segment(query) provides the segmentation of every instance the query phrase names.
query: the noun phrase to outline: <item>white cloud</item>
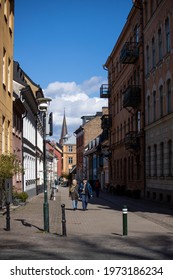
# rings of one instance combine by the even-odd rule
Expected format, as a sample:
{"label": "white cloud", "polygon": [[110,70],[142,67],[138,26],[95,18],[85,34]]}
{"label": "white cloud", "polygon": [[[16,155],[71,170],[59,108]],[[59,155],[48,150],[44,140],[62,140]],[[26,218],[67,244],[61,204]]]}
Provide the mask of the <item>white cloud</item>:
{"label": "white cloud", "polygon": [[107,99],[99,99],[99,93],[101,84],[106,83],[105,79],[101,77],[91,77],[90,79],[85,81],[81,84],[76,84],[76,82],[61,82],[57,81],[49,84],[45,90],[44,88],[44,93],[46,97],[52,98],[52,102],[51,102],[49,110],[53,112],[54,128],[54,132],[53,139],[58,142],[60,137],[61,132],[64,110],[65,109],[66,120],[67,122],[68,133],[71,134],[82,124],[81,117],[85,115],[95,115],[97,111],[102,111],[102,107],[107,106]]}
{"label": "white cloud", "polygon": [[93,76],[95,77],[92,77],[88,80],[84,81],[80,86],[80,88],[88,94],[92,94],[98,92],[99,88],[98,90],[98,85],[100,88],[101,83],[102,84],[107,82],[101,77]]}

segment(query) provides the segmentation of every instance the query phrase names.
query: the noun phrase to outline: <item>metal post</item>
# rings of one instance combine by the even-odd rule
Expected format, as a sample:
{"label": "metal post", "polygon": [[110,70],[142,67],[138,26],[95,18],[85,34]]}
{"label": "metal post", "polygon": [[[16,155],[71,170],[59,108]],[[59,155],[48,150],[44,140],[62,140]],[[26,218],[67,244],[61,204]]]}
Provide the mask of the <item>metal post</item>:
{"label": "metal post", "polygon": [[43,161],[44,179],[44,201],[43,206],[44,224],[44,231],[49,232],[49,206],[48,202],[47,185],[47,172],[46,155],[46,112],[44,112],[43,115]]}
{"label": "metal post", "polygon": [[61,205],[62,211],[62,235],[65,236],[67,235],[66,230],[66,226],[65,211],[65,204],[63,204]]}
{"label": "metal post", "polygon": [[127,235],[128,230],[127,229],[127,212],[128,210],[126,205],[124,205],[122,210],[123,214],[123,235]]}
{"label": "metal post", "polygon": [[9,231],[10,231],[10,203],[8,200],[6,203],[6,230]]}

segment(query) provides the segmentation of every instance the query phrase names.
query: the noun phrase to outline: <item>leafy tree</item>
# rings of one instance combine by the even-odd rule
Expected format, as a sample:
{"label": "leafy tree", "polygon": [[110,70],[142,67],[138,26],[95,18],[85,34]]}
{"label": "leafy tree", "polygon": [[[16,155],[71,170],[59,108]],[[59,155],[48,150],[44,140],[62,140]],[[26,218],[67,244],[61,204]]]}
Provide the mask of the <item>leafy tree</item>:
{"label": "leafy tree", "polygon": [[1,154],[0,157],[0,177],[1,179],[5,179],[10,178],[19,171],[19,166],[16,164],[17,160],[16,155],[12,154],[8,155],[10,154]]}
{"label": "leafy tree", "polygon": [[18,164],[17,156],[14,154],[1,154],[0,157],[0,203],[1,205],[3,198],[4,200],[5,194],[5,180],[14,177],[12,176],[19,172],[21,173],[22,171],[22,169],[19,163]]}

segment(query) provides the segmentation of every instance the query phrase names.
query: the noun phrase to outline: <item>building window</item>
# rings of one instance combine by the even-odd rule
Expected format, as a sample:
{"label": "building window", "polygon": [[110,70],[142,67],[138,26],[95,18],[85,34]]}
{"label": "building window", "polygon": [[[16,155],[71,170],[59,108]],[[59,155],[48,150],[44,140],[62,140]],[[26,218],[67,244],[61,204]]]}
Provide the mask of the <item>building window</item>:
{"label": "building window", "polygon": [[130,116],[128,119],[128,132],[130,132]]}
{"label": "building window", "polygon": [[151,176],[151,147],[148,147],[148,176]]}
{"label": "building window", "polygon": [[137,78],[136,75],[137,77],[136,71],[134,71],[133,77],[134,85],[137,85],[137,81],[136,83]]}
{"label": "building window", "polygon": [[159,90],[160,96],[160,117],[164,116],[163,115],[163,104],[164,106],[163,99],[163,86],[160,86]]}
{"label": "building window", "polygon": [[148,19],[148,1],[146,0],[145,3],[145,10],[144,8],[145,12],[145,19],[147,23]]}
{"label": "building window", "polygon": [[73,147],[72,146],[68,146],[68,152],[72,152],[73,151]]}
{"label": "building window", "polygon": [[123,136],[122,135],[123,130],[122,132],[123,128],[122,130],[122,123],[120,126],[120,139],[122,142],[123,137],[122,139]]}
{"label": "building window", "polygon": [[166,43],[166,52],[170,52],[170,27],[169,18],[167,18],[165,22],[165,29]]}
{"label": "building window", "polygon": [[147,113],[148,117],[148,125],[150,122],[150,96],[148,96],[147,99],[147,112],[148,114]]}
{"label": "building window", "polygon": [[7,23],[7,0],[4,0],[4,17]]}
{"label": "building window", "polygon": [[158,49],[159,57],[159,61],[162,60],[162,54],[163,56],[162,51],[162,34],[161,29],[159,29],[158,34]]}
{"label": "building window", "polygon": [[10,35],[12,35],[13,19],[13,12],[11,6],[10,8],[9,21],[9,27]]}
{"label": "building window", "polygon": [[140,132],[141,126],[141,113],[139,110],[137,113],[137,131]]}
{"label": "building window", "polygon": [[122,158],[120,161],[120,178],[122,181],[123,177],[123,170],[122,167],[123,169],[122,164]]}
{"label": "building window", "polygon": [[113,171],[114,176],[113,174],[114,177],[113,177],[115,181],[117,178],[117,171],[116,160],[114,160],[114,171],[113,169],[114,173]]}
{"label": "building window", "polygon": [[10,134],[11,136],[10,131],[10,121],[8,121],[7,134],[7,140],[8,152],[10,152]]}
{"label": "building window", "polygon": [[152,43],[152,67],[155,68],[156,64],[156,54],[155,43],[155,39],[153,36]]}
{"label": "building window", "polygon": [[137,170],[137,180],[140,180],[141,176],[141,170],[140,159],[139,154],[136,158]]}
{"label": "building window", "polygon": [[172,156],[172,140],[169,140],[168,143],[168,176],[172,176],[172,167],[173,169],[172,164],[173,163]]}
{"label": "building window", "polygon": [[134,40],[137,44],[139,41],[139,27],[136,25],[134,29]]}
{"label": "building window", "polygon": [[73,164],[73,159],[74,158],[70,157],[68,159],[68,164]]}
{"label": "building window", "polygon": [[167,112],[170,113],[172,112],[172,103],[171,88],[171,82],[170,78],[167,82]]}
{"label": "building window", "polygon": [[164,176],[164,144],[163,141],[160,145],[160,176]]}
{"label": "building window", "polygon": [[133,124],[133,115],[131,118],[131,130],[132,132],[134,127]]}
{"label": "building window", "polygon": [[5,88],[6,85],[6,51],[4,47],[3,52],[3,84]]}
{"label": "building window", "polygon": [[156,118],[156,91],[154,91],[153,94],[153,119],[155,122]]}
{"label": "building window", "polygon": [[2,153],[6,152],[5,151],[5,118],[6,117],[2,116]]}
{"label": "building window", "polygon": [[117,142],[119,142],[119,125],[117,128]]}
{"label": "building window", "polygon": [[122,90],[120,90],[120,110],[122,110],[123,106],[123,97]]}
{"label": "building window", "polygon": [[119,112],[119,94],[117,94],[117,115]]}
{"label": "building window", "polygon": [[140,71],[141,73],[140,68],[139,66],[137,69],[136,82],[136,84],[139,85],[140,83]]}
{"label": "building window", "polygon": [[12,60],[8,59],[8,92],[11,93],[11,61]]}
{"label": "building window", "polygon": [[150,1],[150,7],[151,17],[153,15],[154,11],[154,1],[152,1],[154,0]]}
{"label": "building window", "polygon": [[130,180],[130,174],[131,166],[130,161],[130,157],[128,157],[128,180]]}
{"label": "building window", "polygon": [[154,176],[157,176],[157,146],[155,143],[154,148]]}
{"label": "building window", "polygon": [[124,136],[126,133],[126,121],[124,121]]}
{"label": "building window", "polygon": [[117,179],[119,179],[119,160],[117,160]]}
{"label": "building window", "polygon": [[149,72],[149,64],[150,60],[149,53],[149,46],[147,46],[146,49],[146,74],[150,73]]}
{"label": "building window", "polygon": [[131,178],[133,181],[134,177],[134,157],[132,155],[131,160]]}

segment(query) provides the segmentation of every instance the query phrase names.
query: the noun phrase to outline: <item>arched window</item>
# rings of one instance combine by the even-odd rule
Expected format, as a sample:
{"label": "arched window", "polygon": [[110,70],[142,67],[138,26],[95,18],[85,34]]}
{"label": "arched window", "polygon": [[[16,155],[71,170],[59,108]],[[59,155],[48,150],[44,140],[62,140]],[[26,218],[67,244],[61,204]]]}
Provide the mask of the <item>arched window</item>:
{"label": "arched window", "polygon": [[149,55],[149,47],[147,44],[146,51],[146,74],[150,73],[149,72],[150,56]]}
{"label": "arched window", "polygon": [[148,150],[148,176],[151,176],[151,148],[149,145]]}
{"label": "arched window", "polygon": [[157,146],[155,143],[154,148],[154,176],[157,176]]}
{"label": "arched window", "polygon": [[172,172],[173,167],[172,164],[173,166],[172,153],[172,140],[169,140],[168,143],[168,176],[172,176],[173,174],[173,170]]}
{"label": "arched window", "polygon": [[162,34],[161,27],[158,31],[158,47],[159,61],[162,60],[163,56],[162,47]]}
{"label": "arched window", "polygon": [[168,17],[165,21],[165,33],[166,39],[165,37],[166,43],[166,52],[170,52],[170,26],[169,19]]}
{"label": "arched window", "polygon": [[147,99],[147,109],[148,121],[148,125],[150,122],[150,96],[148,96]]}
{"label": "arched window", "polygon": [[153,36],[152,41],[152,68],[155,68],[156,64],[156,54],[155,43],[155,39]]}
{"label": "arched window", "polygon": [[160,176],[164,176],[164,144],[163,141],[160,145]]}
{"label": "arched window", "polygon": [[159,89],[160,99],[160,117],[164,116],[163,115],[163,103],[164,105],[163,100],[163,86],[161,85]]}
{"label": "arched window", "polygon": [[171,113],[172,111],[172,103],[171,88],[171,82],[170,78],[167,82],[167,113]]}
{"label": "arched window", "polygon": [[156,91],[153,91],[153,121],[157,120],[156,119]]}

